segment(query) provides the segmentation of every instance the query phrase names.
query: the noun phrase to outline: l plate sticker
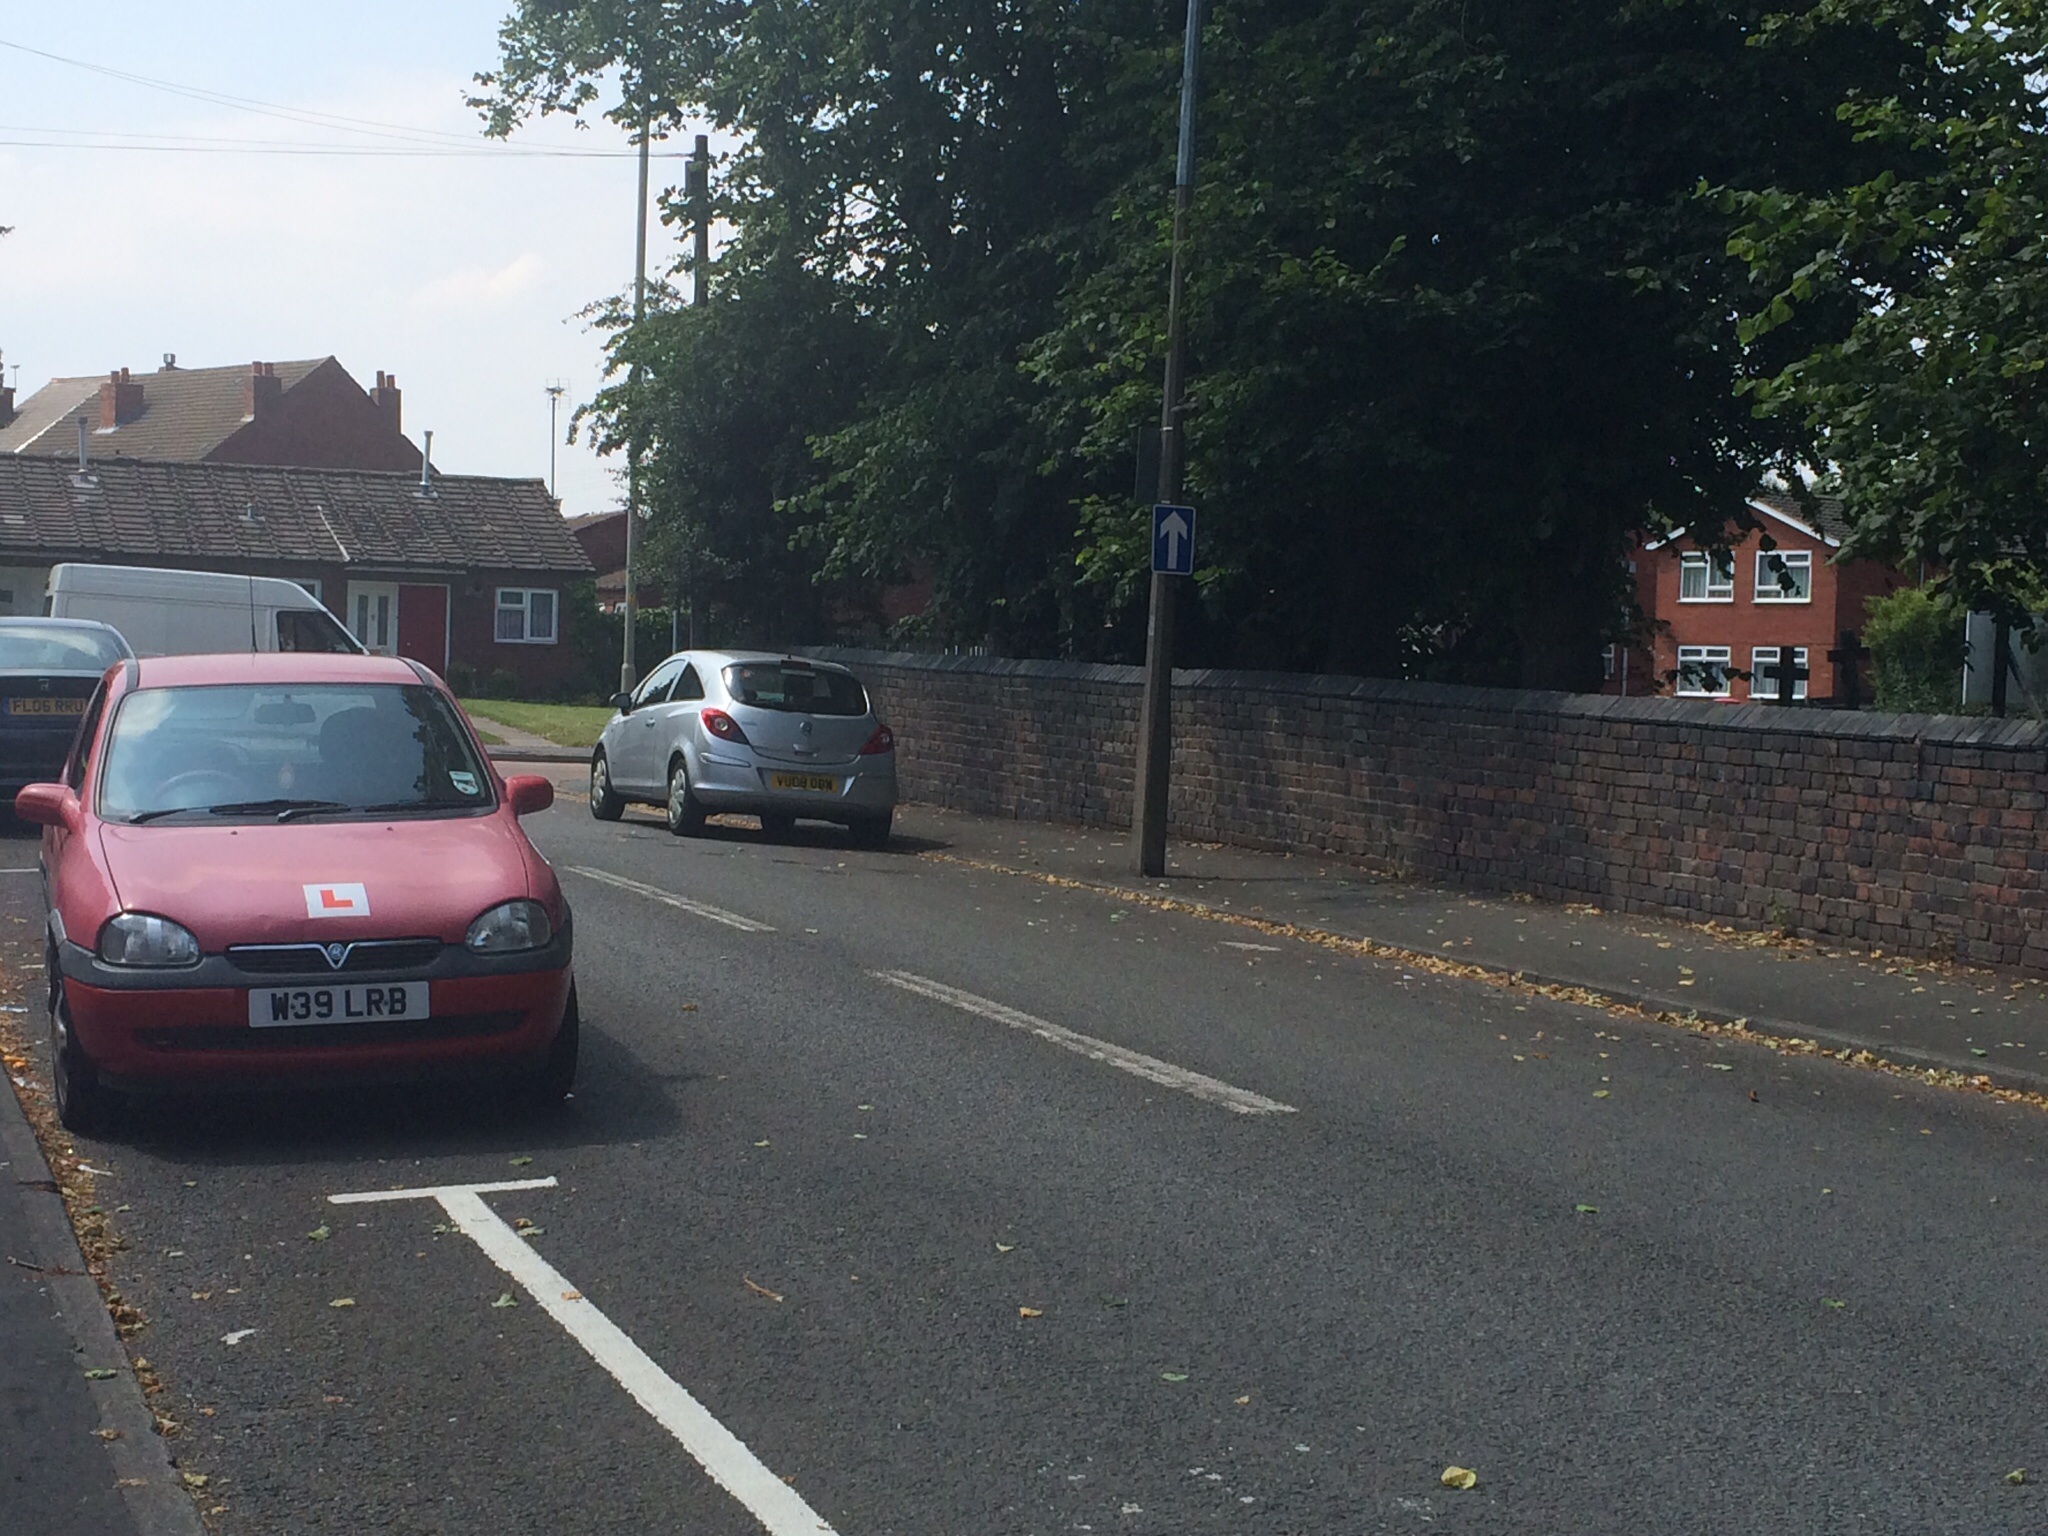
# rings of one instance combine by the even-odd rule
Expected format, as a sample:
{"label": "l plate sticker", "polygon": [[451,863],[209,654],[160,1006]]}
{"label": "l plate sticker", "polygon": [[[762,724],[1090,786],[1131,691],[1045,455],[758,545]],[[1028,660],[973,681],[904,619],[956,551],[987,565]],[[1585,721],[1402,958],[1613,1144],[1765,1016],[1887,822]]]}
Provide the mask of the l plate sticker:
{"label": "l plate sticker", "polygon": [[302,886],[308,918],[365,917],[370,914],[370,904],[365,885],[358,883],[331,883],[327,884],[307,884]]}

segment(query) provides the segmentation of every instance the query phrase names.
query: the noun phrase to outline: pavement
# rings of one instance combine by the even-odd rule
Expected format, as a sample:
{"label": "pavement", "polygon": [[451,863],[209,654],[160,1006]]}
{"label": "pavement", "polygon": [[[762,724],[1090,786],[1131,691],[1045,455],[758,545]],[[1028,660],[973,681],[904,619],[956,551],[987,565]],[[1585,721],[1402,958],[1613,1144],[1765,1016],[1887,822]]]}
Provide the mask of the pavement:
{"label": "pavement", "polygon": [[897,822],[906,834],[942,845],[945,855],[1195,906],[1233,920],[1271,923],[1376,945],[1429,962],[1472,967],[1529,982],[1581,989],[1627,1006],[1875,1054],[1900,1065],[1958,1072],[2029,1092],[2048,1092],[2048,986],[2035,978],[1702,924],[1429,887],[1381,877],[1337,859],[1187,843],[1170,845],[1167,877],[1155,881],[1133,874],[1129,837],[1114,831],[996,820],[908,806]]}
{"label": "pavement", "polygon": [[476,721],[478,729],[500,740],[486,749],[494,761],[510,760],[541,764],[586,764],[590,761],[591,749],[563,747],[543,737],[497,720],[479,716]]}
{"label": "pavement", "polygon": [[[170,1457],[209,1475],[222,1532],[757,1530],[433,1209],[327,1205],[334,1192],[559,1174],[560,1189],[497,1199],[555,1264],[843,1532],[922,1531],[2048,1529],[2048,1514],[2006,1469],[2048,1463],[2037,1420],[2048,1301],[2034,1256],[2048,1236],[2048,1125],[2023,1108],[1622,1019],[1514,984],[1540,981],[1667,1016],[1733,1021],[2039,1090],[2048,1080],[2048,995],[2024,979],[1631,916],[1411,886],[1332,860],[1175,843],[1166,879],[1135,877],[1122,834],[902,808],[891,850],[868,854],[822,826],[773,842],[739,820],[676,841],[644,810],[598,825],[578,802],[583,756],[507,743],[501,765],[554,775],[562,803],[527,823],[576,900],[587,1059],[571,1115],[552,1127],[410,1099],[289,1102],[223,1117],[154,1109],[86,1155],[119,1205],[116,1281],[152,1321],[142,1338],[185,1434],[160,1441],[12,1094],[0,1101],[0,1532],[183,1536],[199,1529]],[[0,965],[33,968],[32,879],[0,884]],[[1200,1096],[1236,1084],[1286,1111],[1234,1116]],[[1481,1465],[1481,1491],[1461,1502],[1434,1482],[1447,1461]],[[1151,1061],[1135,1082],[1103,1065],[1102,1041]],[[34,843],[16,835],[0,864],[31,866]],[[1035,1025],[1083,1032],[1062,1054]]]}

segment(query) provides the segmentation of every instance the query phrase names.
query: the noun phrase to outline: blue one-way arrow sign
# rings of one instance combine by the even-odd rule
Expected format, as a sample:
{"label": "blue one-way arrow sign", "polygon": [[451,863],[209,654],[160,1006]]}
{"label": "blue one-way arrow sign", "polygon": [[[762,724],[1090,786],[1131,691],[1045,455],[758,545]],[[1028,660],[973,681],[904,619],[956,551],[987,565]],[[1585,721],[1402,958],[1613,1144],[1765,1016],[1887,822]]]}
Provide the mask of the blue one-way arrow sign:
{"label": "blue one-way arrow sign", "polygon": [[1156,503],[1153,509],[1152,571],[1156,574],[1191,576],[1194,564],[1195,507]]}

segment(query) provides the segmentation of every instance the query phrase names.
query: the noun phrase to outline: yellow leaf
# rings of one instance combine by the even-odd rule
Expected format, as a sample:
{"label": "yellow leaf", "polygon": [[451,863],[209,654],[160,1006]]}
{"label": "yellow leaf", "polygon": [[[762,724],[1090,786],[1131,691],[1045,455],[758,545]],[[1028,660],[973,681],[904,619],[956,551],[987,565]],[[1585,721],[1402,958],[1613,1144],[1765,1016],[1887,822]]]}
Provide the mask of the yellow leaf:
{"label": "yellow leaf", "polygon": [[1445,1468],[1440,1477],[1440,1482],[1444,1487],[1462,1490],[1468,1490],[1474,1487],[1478,1480],[1476,1471],[1459,1466],[1453,1465]]}
{"label": "yellow leaf", "polygon": [[356,1306],[355,1298],[343,1297],[330,1301],[329,1306],[336,1309],[352,1308]]}
{"label": "yellow leaf", "polygon": [[1026,1306],[1018,1306],[1018,1317],[1027,1319],[1036,1318],[1043,1316],[1043,1310]]}
{"label": "yellow leaf", "polygon": [[1013,1251],[1016,1245],[998,1242],[994,1245],[997,1253],[1007,1253]]}

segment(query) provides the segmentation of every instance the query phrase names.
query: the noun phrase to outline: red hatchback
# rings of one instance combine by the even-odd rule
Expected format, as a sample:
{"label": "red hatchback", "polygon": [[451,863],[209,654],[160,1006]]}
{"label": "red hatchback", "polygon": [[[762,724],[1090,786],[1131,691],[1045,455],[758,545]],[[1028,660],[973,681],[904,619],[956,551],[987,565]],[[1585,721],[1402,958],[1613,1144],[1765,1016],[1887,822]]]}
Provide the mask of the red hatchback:
{"label": "red hatchback", "polygon": [[554,873],[516,820],[553,802],[546,778],[497,775],[445,687],[427,670],[402,660],[345,654],[259,653],[134,659],[111,668],[88,705],[61,782],[32,784],[16,796],[17,814],[44,827],[41,862],[49,911],[46,950],[55,1092],[62,1124],[84,1134],[105,1120],[111,1091],[142,1087],[299,1085],[483,1075],[511,1076],[541,1102],[560,1102],[574,1081],[578,1039],[569,911]]}

